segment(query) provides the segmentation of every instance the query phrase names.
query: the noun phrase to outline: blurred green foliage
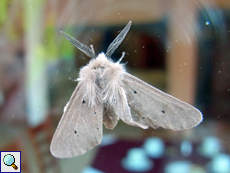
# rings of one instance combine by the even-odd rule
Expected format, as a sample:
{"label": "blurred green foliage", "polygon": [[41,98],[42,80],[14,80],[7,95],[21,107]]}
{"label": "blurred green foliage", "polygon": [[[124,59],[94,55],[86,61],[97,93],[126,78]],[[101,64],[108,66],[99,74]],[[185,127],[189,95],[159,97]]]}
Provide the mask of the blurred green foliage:
{"label": "blurred green foliage", "polygon": [[[54,24],[53,25],[45,26],[44,39],[44,45],[43,45],[46,57],[53,58],[60,58],[69,59],[74,58],[74,52],[75,48],[66,40],[65,39],[57,29]],[[65,29],[66,32],[71,33],[72,29],[70,27],[69,29]],[[57,41],[58,40],[60,41]]]}
{"label": "blurred green foliage", "polygon": [[8,4],[10,1],[8,0],[1,0],[0,5],[0,26],[4,23],[5,23],[7,18]]}
{"label": "blurred green foliage", "polygon": [[[20,3],[16,1],[8,0],[0,0],[0,31],[3,32],[7,39],[13,40],[15,42],[20,42],[20,40],[24,40],[25,34],[29,32],[33,33],[32,35],[40,32],[42,37],[37,45],[36,50],[36,54],[37,54],[44,59],[48,60],[61,58],[68,59],[74,58],[75,51],[75,47],[66,40],[62,35],[57,28],[55,14],[51,11],[47,11],[45,10],[46,6],[46,1],[41,0],[31,1],[24,1],[24,3]],[[67,26],[64,31],[69,34],[73,34],[73,26]],[[41,26],[34,29],[34,26],[37,26],[37,24]],[[47,12],[44,17],[43,15],[45,11]],[[42,29],[39,32],[38,29]]]}

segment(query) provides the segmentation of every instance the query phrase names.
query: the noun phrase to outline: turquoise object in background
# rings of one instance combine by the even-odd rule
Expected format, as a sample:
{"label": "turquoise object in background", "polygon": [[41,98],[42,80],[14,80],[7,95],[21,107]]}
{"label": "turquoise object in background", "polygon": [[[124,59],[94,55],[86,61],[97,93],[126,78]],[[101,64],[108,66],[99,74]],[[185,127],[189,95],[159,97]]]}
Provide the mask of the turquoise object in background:
{"label": "turquoise object in background", "polygon": [[97,168],[89,167],[91,166],[87,167],[81,172],[84,173],[105,173],[101,171],[96,169]]}
{"label": "turquoise object in background", "polygon": [[176,162],[172,162],[166,165],[164,171],[166,173],[190,173],[191,171],[191,169],[192,163],[188,161],[174,161]]}
{"label": "turquoise object in background", "polygon": [[211,162],[207,165],[209,171],[210,169],[210,172],[217,173],[229,173],[230,171],[230,155],[222,153],[217,154],[215,157],[214,156]]}
{"label": "turquoise object in background", "polygon": [[143,147],[149,157],[150,156],[152,158],[160,158],[164,155],[165,151],[165,146],[164,141],[160,138],[156,137],[153,137],[146,139],[143,145]]}
{"label": "turquoise object in background", "polygon": [[211,158],[215,156],[223,149],[222,147],[219,139],[213,136],[207,136],[209,137],[205,137],[202,142],[200,147],[199,150],[198,150],[201,155],[208,158]]}
{"label": "turquoise object in background", "polygon": [[129,150],[128,151],[127,156],[122,161],[122,167],[126,170],[132,172],[145,172],[151,170],[153,168],[154,164],[147,156],[145,150],[141,148],[133,148]]}
{"label": "turquoise object in background", "polygon": [[183,156],[186,157],[190,156],[193,150],[192,143],[190,141],[186,140],[182,141],[182,142],[180,146],[180,151]]}

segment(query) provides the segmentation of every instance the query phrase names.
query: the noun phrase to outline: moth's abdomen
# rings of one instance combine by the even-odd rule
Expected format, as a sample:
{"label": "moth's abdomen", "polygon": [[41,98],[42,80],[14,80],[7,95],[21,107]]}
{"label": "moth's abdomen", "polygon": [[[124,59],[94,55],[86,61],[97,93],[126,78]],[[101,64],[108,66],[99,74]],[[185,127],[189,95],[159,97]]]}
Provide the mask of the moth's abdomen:
{"label": "moth's abdomen", "polygon": [[113,109],[113,107],[109,106],[104,106],[103,117],[103,123],[107,129],[112,129],[116,126],[119,119],[119,117],[118,117]]}

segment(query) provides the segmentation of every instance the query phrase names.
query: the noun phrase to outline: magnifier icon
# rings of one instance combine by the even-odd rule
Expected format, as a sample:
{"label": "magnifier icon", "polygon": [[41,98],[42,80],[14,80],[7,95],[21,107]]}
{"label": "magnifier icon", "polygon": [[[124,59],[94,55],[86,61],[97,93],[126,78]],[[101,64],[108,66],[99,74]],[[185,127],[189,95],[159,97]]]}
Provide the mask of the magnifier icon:
{"label": "magnifier icon", "polygon": [[4,164],[8,166],[12,166],[16,171],[18,168],[15,164],[15,159],[13,155],[9,154],[8,154],[4,156],[3,160]]}

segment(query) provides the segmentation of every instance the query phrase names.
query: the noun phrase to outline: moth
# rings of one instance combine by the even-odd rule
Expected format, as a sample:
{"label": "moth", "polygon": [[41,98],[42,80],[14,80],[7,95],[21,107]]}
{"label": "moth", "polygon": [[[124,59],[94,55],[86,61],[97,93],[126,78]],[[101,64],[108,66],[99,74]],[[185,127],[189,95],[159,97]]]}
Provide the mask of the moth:
{"label": "moth", "polygon": [[83,44],[68,34],[61,32],[70,42],[85,54],[92,58],[88,64],[80,69],[79,79],[77,79],[78,83],[69,101],[64,108],[63,114],[53,137],[50,148],[52,155],[59,158],[69,158],[78,156],[83,154],[95,146],[100,144],[103,137],[103,125],[109,129],[113,129],[117,124],[119,119],[129,125],[140,127],[144,129],[150,127],[154,128],[161,127],[168,129],[177,130],[189,129],[199,124],[202,120],[202,114],[198,109],[150,85],[136,77],[126,72],[124,65],[120,63],[124,56],[124,52],[118,62],[113,62],[110,57],[124,39],[128,32],[131,26],[131,20],[109,46],[106,53],[95,54],[93,47],[89,47]]}

